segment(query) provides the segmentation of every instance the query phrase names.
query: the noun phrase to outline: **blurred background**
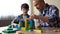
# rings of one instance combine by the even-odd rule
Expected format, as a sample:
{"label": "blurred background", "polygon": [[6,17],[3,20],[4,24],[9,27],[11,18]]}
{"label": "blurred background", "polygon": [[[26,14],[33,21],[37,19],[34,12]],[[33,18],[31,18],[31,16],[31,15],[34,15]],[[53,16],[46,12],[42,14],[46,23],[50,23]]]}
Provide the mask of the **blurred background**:
{"label": "blurred background", "polygon": [[[28,14],[31,15],[29,14],[33,13],[37,15],[39,14],[38,10],[33,6],[32,1],[33,0],[0,0],[0,28],[2,26],[6,26],[12,23],[10,22],[17,16],[21,14],[22,14],[21,8],[21,4],[25,3],[29,4],[29,8],[30,6]],[[46,3],[57,6],[59,10],[59,17],[60,15],[60,0],[45,0]],[[60,22],[59,21],[59,23],[60,23]]]}
{"label": "blurred background", "polygon": [[21,8],[21,4],[26,3],[28,4],[30,8],[29,9],[28,15],[29,14],[30,16],[31,12],[31,5],[30,7],[31,4],[29,0],[0,0],[0,28],[2,26],[6,26],[12,23],[10,22],[17,16],[21,14],[22,14]]}

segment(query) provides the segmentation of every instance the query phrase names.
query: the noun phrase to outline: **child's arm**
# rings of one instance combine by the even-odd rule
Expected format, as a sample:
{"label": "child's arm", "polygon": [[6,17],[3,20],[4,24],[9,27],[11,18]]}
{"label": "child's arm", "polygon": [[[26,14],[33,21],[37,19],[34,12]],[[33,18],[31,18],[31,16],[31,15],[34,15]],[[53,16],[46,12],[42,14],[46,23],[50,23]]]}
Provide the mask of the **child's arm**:
{"label": "child's arm", "polygon": [[16,18],[12,20],[14,21],[11,22],[11,25],[15,25],[18,24],[18,17],[14,17]]}

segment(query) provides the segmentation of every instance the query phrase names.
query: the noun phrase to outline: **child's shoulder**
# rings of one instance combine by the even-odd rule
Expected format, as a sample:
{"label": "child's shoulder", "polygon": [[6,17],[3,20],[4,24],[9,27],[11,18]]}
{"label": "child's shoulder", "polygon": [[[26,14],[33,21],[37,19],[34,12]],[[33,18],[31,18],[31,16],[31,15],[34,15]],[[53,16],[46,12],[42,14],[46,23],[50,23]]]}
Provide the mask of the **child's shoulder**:
{"label": "child's shoulder", "polygon": [[20,14],[20,15],[17,16],[19,17],[23,15],[24,14]]}
{"label": "child's shoulder", "polygon": [[[23,17],[23,14],[19,14],[21,15],[18,15],[18,17]],[[29,19],[30,15],[29,14],[26,15]]]}

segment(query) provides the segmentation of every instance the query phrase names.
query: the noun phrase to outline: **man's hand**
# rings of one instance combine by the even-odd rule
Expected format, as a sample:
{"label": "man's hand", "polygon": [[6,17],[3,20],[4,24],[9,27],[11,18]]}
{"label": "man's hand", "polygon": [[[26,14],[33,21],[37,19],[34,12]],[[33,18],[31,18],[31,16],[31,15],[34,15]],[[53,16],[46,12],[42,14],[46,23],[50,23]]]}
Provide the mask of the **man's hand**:
{"label": "man's hand", "polygon": [[39,23],[36,24],[37,28],[38,27],[42,25]]}
{"label": "man's hand", "polygon": [[37,17],[37,16],[33,14],[28,18],[31,19],[36,19]]}
{"label": "man's hand", "polygon": [[29,18],[30,19],[37,19],[41,20],[45,22],[49,22],[49,21],[48,17],[42,16],[40,16],[32,14]]}

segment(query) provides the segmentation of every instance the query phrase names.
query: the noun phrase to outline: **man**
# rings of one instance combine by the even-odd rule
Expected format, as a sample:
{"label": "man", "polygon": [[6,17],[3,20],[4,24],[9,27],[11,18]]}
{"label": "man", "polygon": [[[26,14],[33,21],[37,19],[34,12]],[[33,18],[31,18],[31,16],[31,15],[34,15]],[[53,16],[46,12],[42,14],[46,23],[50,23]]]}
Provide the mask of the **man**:
{"label": "man", "polygon": [[33,14],[29,17],[32,19],[39,19],[40,24],[43,26],[57,26],[54,24],[57,24],[58,19],[59,15],[59,11],[57,7],[53,5],[49,5],[44,2],[44,0],[33,0],[33,5],[39,10],[40,14],[39,16]]}

